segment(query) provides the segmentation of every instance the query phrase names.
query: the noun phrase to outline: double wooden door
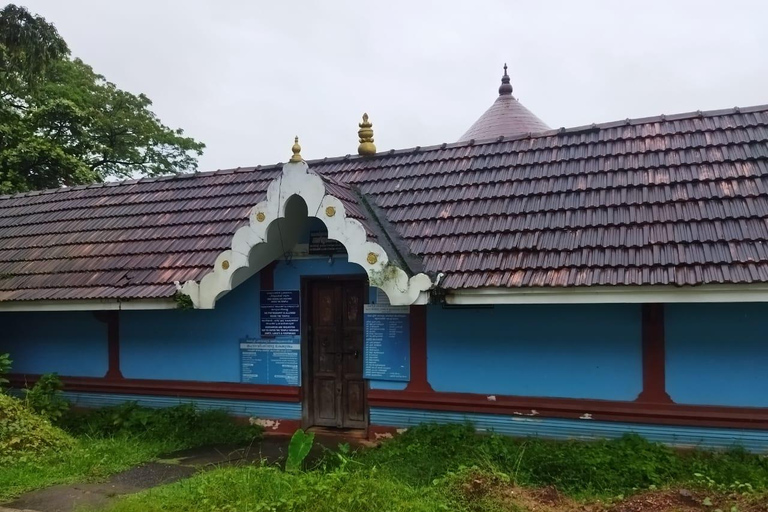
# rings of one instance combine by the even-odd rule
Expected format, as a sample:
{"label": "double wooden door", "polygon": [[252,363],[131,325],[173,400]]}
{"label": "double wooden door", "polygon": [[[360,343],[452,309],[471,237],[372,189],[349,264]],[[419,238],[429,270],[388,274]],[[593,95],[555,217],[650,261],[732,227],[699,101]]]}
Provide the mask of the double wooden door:
{"label": "double wooden door", "polygon": [[363,309],[365,301],[366,283],[358,278],[338,280],[316,280],[309,283],[310,311],[308,336],[310,371],[309,407],[310,421],[312,425],[343,428],[367,428],[366,386],[363,376]]}

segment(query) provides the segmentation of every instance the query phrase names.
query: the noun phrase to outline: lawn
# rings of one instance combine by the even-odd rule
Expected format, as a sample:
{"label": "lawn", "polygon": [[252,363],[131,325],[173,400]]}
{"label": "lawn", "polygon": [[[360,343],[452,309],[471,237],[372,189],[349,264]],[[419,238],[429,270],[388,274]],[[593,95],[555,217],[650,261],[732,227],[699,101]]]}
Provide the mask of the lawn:
{"label": "lawn", "polygon": [[96,438],[83,436],[75,438],[75,445],[70,449],[47,456],[0,466],[0,503],[11,500],[24,492],[57,484],[92,481],[98,481],[108,476],[153,459],[162,454],[177,448],[177,443],[155,440],[144,440],[126,436],[118,436],[106,438]]}
{"label": "lawn", "polygon": [[[768,512],[768,458],[735,448],[729,451],[677,450],[631,435],[618,439],[587,442],[519,439],[490,434],[478,435],[471,425],[422,425],[376,447],[352,451],[343,443],[307,465],[311,439],[300,432],[292,440],[286,465],[263,463],[213,469],[177,482],[113,500],[108,512],[178,511],[183,512],[267,511],[350,512],[420,511],[497,512],[670,512],[675,511]],[[66,412],[66,406],[51,400],[50,392],[37,402],[0,395],[0,502],[10,500],[23,492],[60,483],[92,482],[179,449],[216,444],[250,444],[260,439],[259,428],[235,422],[223,411],[200,411],[189,405],[163,409],[146,409],[131,403],[87,412]]]}
{"label": "lawn", "polygon": [[[0,503],[12,500],[24,492],[57,484],[100,481],[113,474],[177,450],[215,444],[249,444],[260,438],[261,428],[236,423],[223,411],[205,411],[186,405],[162,409],[150,409],[128,403],[115,407],[86,411],[66,412],[56,417],[56,426],[51,425],[50,421],[27,409],[29,404],[0,393],[0,493]],[[48,448],[44,446],[53,437],[58,441]]]}
{"label": "lawn", "polygon": [[231,511],[385,512],[390,511],[544,511],[561,512],[579,510],[598,512],[701,510],[740,512],[768,510],[768,459],[738,450],[726,452],[678,451],[631,436],[618,440],[596,442],[523,440],[490,435],[477,436],[471,426],[421,426],[379,447],[350,454],[346,449],[326,453],[326,457],[305,471],[287,472],[275,465],[216,469],[179,482],[117,500],[109,512],[178,511],[188,512]]}

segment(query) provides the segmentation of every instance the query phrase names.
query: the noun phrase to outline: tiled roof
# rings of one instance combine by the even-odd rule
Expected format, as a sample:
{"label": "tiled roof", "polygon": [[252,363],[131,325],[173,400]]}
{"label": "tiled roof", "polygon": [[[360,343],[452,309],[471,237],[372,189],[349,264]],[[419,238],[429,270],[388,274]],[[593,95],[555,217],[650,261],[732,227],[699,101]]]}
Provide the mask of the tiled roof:
{"label": "tiled roof", "polygon": [[476,120],[466,133],[460,137],[459,141],[468,141],[472,140],[479,141],[500,137],[514,137],[526,134],[543,132],[550,129],[545,123],[524,106],[512,95],[513,89],[507,72],[507,68],[505,64],[498,98],[484,114]]}
{"label": "tiled roof", "polygon": [[[375,158],[345,157],[308,162],[311,169],[325,177],[329,192],[343,199],[349,212],[366,224],[372,236],[383,225],[391,238],[416,254],[427,272],[446,274],[441,283],[447,289],[485,287],[556,287],[602,285],[685,285],[768,282],[768,124],[768,105],[749,108],[622,121],[481,143],[460,143],[379,153]],[[235,229],[245,223],[249,208],[263,199],[267,184],[280,172],[280,165],[50,191],[0,198],[0,300],[167,297],[174,293],[173,281],[197,280],[209,271],[218,253],[229,247]],[[360,193],[382,222],[374,222],[366,208],[357,201]]]}
{"label": "tiled roof", "polygon": [[546,124],[511,95],[501,95],[496,100],[482,116],[460,137],[458,141],[468,141],[472,140],[481,141],[500,137],[513,137],[530,133],[534,134],[551,129]]}

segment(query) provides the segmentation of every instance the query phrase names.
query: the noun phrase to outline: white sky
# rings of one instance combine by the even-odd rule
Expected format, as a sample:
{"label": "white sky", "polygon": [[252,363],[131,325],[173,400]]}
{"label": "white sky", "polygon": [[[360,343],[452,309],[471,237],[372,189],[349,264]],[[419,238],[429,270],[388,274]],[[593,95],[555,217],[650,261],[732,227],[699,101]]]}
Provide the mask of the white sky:
{"label": "white sky", "polygon": [[208,144],[199,166],[201,170],[272,163],[288,159],[294,135],[299,134],[306,159],[357,153],[357,124],[364,110],[371,114],[378,150],[455,141],[496,98],[502,64],[508,61],[515,97],[553,128],[637,117],[768,103],[768,1],[749,1],[564,1],[454,1],[328,1],[76,0],[16,0],[55,24],[75,54],[123,89],[148,94],[161,121]]}

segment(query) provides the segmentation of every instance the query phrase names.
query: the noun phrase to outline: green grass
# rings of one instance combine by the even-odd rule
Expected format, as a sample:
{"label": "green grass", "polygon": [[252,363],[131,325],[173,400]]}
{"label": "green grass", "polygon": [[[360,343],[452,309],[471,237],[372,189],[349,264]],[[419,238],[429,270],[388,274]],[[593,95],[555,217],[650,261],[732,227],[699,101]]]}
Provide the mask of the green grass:
{"label": "green grass", "polygon": [[[109,512],[171,511],[187,512],[263,511],[354,512],[412,512],[447,510],[459,512],[526,511],[529,503],[518,499],[520,487],[533,488],[553,486],[570,499],[608,502],[644,490],[680,486],[717,496],[748,491],[754,500],[764,500],[768,489],[768,458],[735,450],[726,452],[678,451],[631,436],[616,440],[589,442],[561,442],[533,439],[523,440],[491,435],[476,435],[470,426],[421,426],[377,448],[350,455],[344,450],[331,452],[314,468],[305,472],[283,472],[278,467],[257,466],[216,469],[170,485],[153,489],[117,500]],[[571,510],[565,502],[563,510]]]}
{"label": "green grass", "polygon": [[165,511],[184,512],[265,511],[276,512],[291,511],[314,512],[361,512],[366,511],[433,512],[451,510],[449,498],[441,494],[437,488],[421,488],[390,479],[385,479],[374,469],[368,468],[354,472],[334,470],[326,472],[286,473],[275,467],[255,467],[216,469],[173,484],[150,490],[118,500],[109,510],[113,512],[156,512]]}
{"label": "green grass", "polygon": [[236,423],[223,411],[204,411],[185,405],[163,409],[150,409],[127,403],[119,406],[67,414],[59,422],[66,431],[74,436],[74,445],[69,441],[66,447],[58,451],[49,450],[42,455],[23,453],[14,458],[13,453],[7,457],[13,461],[0,465],[0,503],[8,501],[25,492],[57,484],[98,481],[110,475],[151,460],[163,454],[187,448],[216,444],[247,444],[260,437],[261,428]]}
{"label": "green grass", "polygon": [[553,486],[567,495],[578,498],[602,498],[631,494],[640,490],[674,485],[707,486],[725,491],[748,482],[755,491],[768,491],[768,457],[748,453],[740,449],[718,452],[698,450],[680,451],[630,435],[615,440],[585,441],[550,441],[539,439],[519,439],[495,435],[477,435],[470,425],[443,426],[427,425],[409,431],[377,449],[362,452],[356,459],[365,466],[376,466],[388,477],[414,485],[426,485],[464,467],[474,466],[488,472],[505,474],[521,486]]}
{"label": "green grass", "polygon": [[18,462],[0,467],[0,503],[10,500],[28,491],[57,484],[100,480],[108,476],[154,458],[163,453],[175,449],[176,445],[161,441],[141,441],[134,438],[122,437],[96,439],[92,438],[78,438],[75,445],[72,449],[31,461]]}
{"label": "green grass", "polygon": [[[168,511],[193,512],[260,511],[356,512],[489,511],[523,511],[525,506],[508,499],[513,494],[494,491],[552,486],[570,499],[607,502],[651,489],[683,487],[718,496],[747,492],[757,500],[768,497],[768,458],[736,449],[722,452],[676,450],[635,437],[591,442],[517,439],[494,435],[477,435],[470,425],[437,426],[425,424],[377,447],[350,454],[344,449],[329,452],[311,471],[286,473],[276,466],[254,466],[215,469],[187,479],[116,500],[110,512]],[[164,443],[127,436],[104,439],[81,437],[75,450],[47,460],[0,469],[0,498],[52,483],[98,479],[179,447],[179,439]]]}

